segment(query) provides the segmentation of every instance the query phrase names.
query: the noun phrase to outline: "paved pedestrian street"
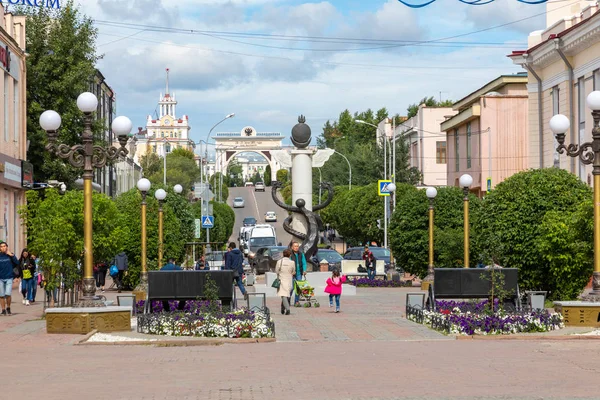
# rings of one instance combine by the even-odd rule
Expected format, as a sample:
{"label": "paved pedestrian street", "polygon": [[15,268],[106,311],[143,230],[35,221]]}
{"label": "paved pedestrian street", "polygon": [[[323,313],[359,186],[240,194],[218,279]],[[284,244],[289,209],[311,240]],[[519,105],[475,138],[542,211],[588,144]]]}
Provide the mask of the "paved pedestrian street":
{"label": "paved pedestrian street", "polygon": [[[321,299],[322,308],[294,308],[291,316],[279,315],[277,298],[268,300],[276,322],[277,342],[211,346],[167,347],[123,345],[78,345],[82,335],[46,335],[44,321],[40,319],[41,303],[26,307],[19,303],[13,305],[14,316],[0,318],[0,345],[5,363],[1,400],[42,397],[46,399],[199,399],[216,400],[263,399],[599,399],[594,390],[600,363],[594,355],[600,344],[598,340],[457,340],[408,321],[403,316],[403,300],[408,289],[359,289],[356,297],[342,297],[342,312],[336,315],[327,306],[326,298]],[[28,376],[25,395],[22,376]],[[109,292],[109,299],[117,294]]]}

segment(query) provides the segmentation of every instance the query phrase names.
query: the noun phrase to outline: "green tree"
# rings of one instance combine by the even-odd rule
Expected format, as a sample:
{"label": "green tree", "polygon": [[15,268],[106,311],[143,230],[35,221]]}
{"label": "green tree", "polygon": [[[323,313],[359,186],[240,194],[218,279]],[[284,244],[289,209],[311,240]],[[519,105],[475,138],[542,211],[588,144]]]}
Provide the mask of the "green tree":
{"label": "green tree", "polygon": [[262,178],[259,172],[257,170],[253,175],[251,179],[254,185],[255,184],[262,181]]}
{"label": "green tree", "polygon": [[266,186],[271,186],[272,179],[271,174],[271,166],[269,165],[267,165],[264,175],[264,182]]}
{"label": "green tree", "polygon": [[288,182],[289,178],[289,174],[288,170],[284,169],[279,169],[276,173],[276,179],[284,184]]}
{"label": "green tree", "polygon": [[142,168],[144,176],[148,177],[158,173],[161,171],[162,158],[157,155],[156,153],[152,152],[150,148],[148,148],[146,153],[140,157],[140,165]]}
{"label": "green tree", "polygon": [[221,173],[217,172],[211,176],[209,180],[209,184],[211,185],[215,198],[219,198],[220,193],[222,201],[226,202],[229,195],[229,191],[227,185],[227,177],[223,176],[223,183],[221,186],[221,181],[220,179]]}
{"label": "green tree", "polygon": [[[235,214],[232,208],[225,203],[211,202],[213,206],[214,226],[210,231],[210,241],[225,244],[227,243],[232,235],[235,221]],[[200,201],[192,204],[192,212],[194,217],[199,219],[202,215],[202,210]],[[206,229],[201,229],[201,237],[195,240],[202,242],[206,242]]]}
{"label": "green tree", "polygon": [[[189,191],[195,182],[199,181],[200,175],[200,170],[193,159],[193,153],[183,149],[177,149],[166,155],[166,177],[167,185],[172,187],[177,184],[183,185],[184,190]],[[164,164],[162,158],[159,166],[159,170],[148,177],[149,180],[154,184],[162,184],[164,180]],[[189,156],[183,152],[192,153],[192,158],[189,158]]]}
{"label": "green tree", "polygon": [[232,187],[233,186],[241,187],[244,184],[243,179],[243,168],[235,158],[229,162],[227,169],[228,186]]}
{"label": "green tree", "polygon": [[194,160],[194,153],[191,151],[187,149],[183,148],[175,148],[168,154],[174,157],[183,157],[192,160]]}
{"label": "green tree", "polygon": [[407,109],[407,118],[411,118],[417,115],[418,111],[420,105],[423,104],[428,107],[450,107],[454,104],[452,100],[437,101],[432,95],[431,97],[427,97],[423,98],[420,102],[413,104],[409,105]]}
{"label": "green tree", "polygon": [[[27,51],[27,137],[30,142],[27,155],[34,166],[34,178],[36,182],[46,182],[49,178],[71,183],[81,172],[46,152],[47,134],[39,125],[39,117],[43,111],[53,109],[61,115],[62,121],[58,141],[71,145],[81,142],[79,136],[83,128],[81,111],[76,107],[76,99],[81,93],[89,90],[89,84],[95,72],[95,65],[99,57],[96,53],[97,30],[94,26],[92,19],[82,14],[72,0],[68,0],[59,10],[42,7],[21,7],[18,12],[27,15],[26,43]],[[103,124],[99,122],[94,125],[93,130],[97,138]]]}
{"label": "green tree", "polygon": [[[522,290],[556,290],[548,295],[552,299],[562,291],[552,283],[552,269],[565,262],[557,259],[554,252],[546,256],[541,250],[547,251],[555,240],[567,251],[565,240],[572,241],[580,240],[581,236],[573,231],[566,230],[559,237],[560,223],[567,225],[574,223],[571,217],[565,216],[553,222],[553,218],[560,214],[574,212],[583,201],[591,201],[591,190],[574,175],[556,167],[520,172],[503,181],[484,198],[481,213],[474,214],[473,223],[473,233],[479,248],[486,249],[497,257],[497,262],[504,267],[519,268],[519,282]],[[578,270],[585,270],[585,265],[578,261],[578,265],[571,265],[566,273],[570,274]],[[572,252],[572,247],[570,254],[562,256],[576,260],[582,256]],[[548,212],[555,212],[547,217]],[[567,289],[562,293],[570,293]]]}

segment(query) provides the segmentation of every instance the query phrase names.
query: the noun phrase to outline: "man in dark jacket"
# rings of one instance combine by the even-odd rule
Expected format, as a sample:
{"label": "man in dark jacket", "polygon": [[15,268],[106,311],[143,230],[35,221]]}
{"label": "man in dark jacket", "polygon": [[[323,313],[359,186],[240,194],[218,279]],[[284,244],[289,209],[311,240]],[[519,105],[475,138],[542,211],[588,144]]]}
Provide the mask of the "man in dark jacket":
{"label": "man in dark jacket", "polygon": [[247,293],[242,281],[243,272],[243,255],[241,251],[237,248],[235,242],[230,242],[227,253],[225,255],[225,269],[234,271],[234,279],[240,290],[244,296],[245,300],[247,297]]}
{"label": "man in dark jacket", "polygon": [[119,294],[123,287],[123,277],[125,273],[128,269],[128,259],[127,254],[123,251],[122,251],[114,257],[112,264],[113,265],[117,266],[118,271],[118,275],[116,281]]}
{"label": "man in dark jacket", "polygon": [[1,315],[11,315],[11,299],[13,280],[15,276],[13,269],[19,266],[19,261],[13,253],[9,251],[7,243],[0,241],[0,305],[2,309]]}

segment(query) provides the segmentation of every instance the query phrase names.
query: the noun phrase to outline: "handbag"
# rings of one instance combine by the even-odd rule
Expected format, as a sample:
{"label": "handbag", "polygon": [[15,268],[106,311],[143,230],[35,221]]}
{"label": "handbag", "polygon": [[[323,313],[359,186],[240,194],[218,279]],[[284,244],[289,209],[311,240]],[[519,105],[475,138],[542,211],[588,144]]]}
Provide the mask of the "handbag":
{"label": "handbag", "polygon": [[238,278],[239,276],[239,272],[237,268],[233,269],[232,268],[233,276],[234,278]]}
{"label": "handbag", "polygon": [[18,266],[14,266],[16,267],[13,267],[13,276],[14,278],[18,278],[21,274],[20,272],[20,268]]}
{"label": "handbag", "polygon": [[274,288],[279,289],[281,284],[281,282],[279,278],[276,278],[273,282],[271,286]]}

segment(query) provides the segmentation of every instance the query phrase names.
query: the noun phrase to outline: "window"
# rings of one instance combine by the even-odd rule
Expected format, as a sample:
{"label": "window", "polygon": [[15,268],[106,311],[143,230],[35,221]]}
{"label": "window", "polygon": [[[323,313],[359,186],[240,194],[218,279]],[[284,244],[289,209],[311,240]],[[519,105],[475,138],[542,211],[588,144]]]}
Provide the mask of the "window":
{"label": "window", "polygon": [[20,124],[19,123],[19,113],[20,109],[19,104],[19,90],[18,81],[13,79],[13,96],[14,108],[13,112],[14,118],[14,139],[15,143],[18,143],[20,134],[19,129]]}
{"label": "window", "polygon": [[472,148],[471,131],[471,123],[469,122],[466,127],[467,131],[467,169],[471,168],[471,155],[472,151],[471,146]]}
{"label": "window", "polygon": [[595,70],[593,73],[593,90],[600,90],[600,68],[599,70]]}
{"label": "window", "polygon": [[[556,115],[560,113],[559,104],[559,89],[557,85],[551,90],[552,102],[552,115]],[[554,148],[553,163],[554,167],[560,168],[560,156],[556,150],[558,146],[558,141],[554,137]]]}
{"label": "window", "polygon": [[458,129],[455,129],[454,133],[455,137],[455,171],[458,172],[460,168],[459,155],[459,134]]}
{"label": "window", "polygon": [[436,144],[436,163],[439,164],[446,164],[447,160],[446,159],[446,142],[444,141],[437,141]]}
{"label": "window", "polygon": [[9,83],[9,75],[6,73],[4,73],[4,84],[3,88],[4,96],[4,108],[3,106],[4,111],[3,115],[4,121],[4,140],[7,141],[9,140]]}

